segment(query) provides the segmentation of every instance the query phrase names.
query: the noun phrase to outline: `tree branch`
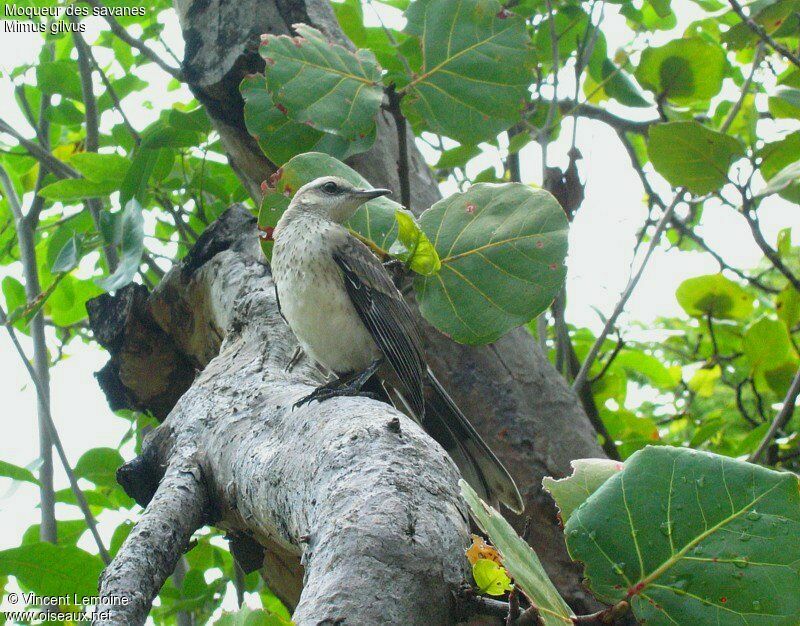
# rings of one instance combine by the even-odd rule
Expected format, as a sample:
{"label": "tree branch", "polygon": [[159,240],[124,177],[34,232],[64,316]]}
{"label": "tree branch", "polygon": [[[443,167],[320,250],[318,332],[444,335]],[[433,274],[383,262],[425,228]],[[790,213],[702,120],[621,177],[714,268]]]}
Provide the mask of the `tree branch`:
{"label": "tree branch", "polygon": [[800,368],[795,375],[784,399],[782,407],[773,420],[767,432],[757,448],[749,457],[748,461],[753,462],[757,462],[770,445],[779,431],[783,429],[792,417],[795,409],[795,404],[800,393]]}
{"label": "tree branch", "polygon": [[791,63],[800,68],[800,58],[794,54],[787,48],[772,38],[766,30],[745,14],[742,5],[736,0],[727,0],[734,11],[738,16],[758,37]]}
{"label": "tree branch", "polygon": [[677,191],[672,202],[665,210],[654,232],[646,253],[638,270],[631,278],[615,308],[595,342],[592,346],[583,363],[580,370],[573,383],[573,390],[580,390],[587,381],[589,372],[601,349],[604,342],[620,315],[642,276],[649,260],[660,241],[661,236],[672,218],[675,209],[682,199],[685,192],[683,188]]}
{"label": "tree branch", "polygon": [[[181,70],[170,65],[165,61],[142,41],[134,37],[106,10],[103,12],[102,16],[108,24],[112,32],[121,40],[138,51],[165,71],[179,81],[183,82],[184,78]],[[105,9],[103,3],[98,0],[83,0],[88,4],[98,9]]]}
{"label": "tree branch", "polygon": [[765,239],[761,231],[758,219],[754,212],[746,203],[741,212],[748,224],[753,235],[755,241],[764,254],[778,271],[786,277],[796,290],[800,290],[800,278],[794,275],[787,265],[783,261],[778,253],[769,244]]}

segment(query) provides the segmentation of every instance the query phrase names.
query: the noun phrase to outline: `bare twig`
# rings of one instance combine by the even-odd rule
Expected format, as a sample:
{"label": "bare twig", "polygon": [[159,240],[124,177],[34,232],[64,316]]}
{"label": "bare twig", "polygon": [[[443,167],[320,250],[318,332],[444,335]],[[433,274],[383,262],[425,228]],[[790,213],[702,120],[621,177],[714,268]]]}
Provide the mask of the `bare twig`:
{"label": "bare twig", "polygon": [[747,222],[756,243],[767,258],[778,271],[786,277],[796,290],[800,290],[800,278],[794,275],[787,265],[783,261],[777,251],[774,250],[765,239],[761,231],[758,218],[747,201],[741,212]]}
{"label": "bare twig", "polygon": [[600,351],[605,340],[611,331],[642,276],[650,258],[658,245],[662,234],[670,221],[675,209],[684,196],[685,189],[681,188],[676,194],[672,202],[665,210],[654,232],[644,258],[637,272],[631,278],[613,312],[606,322],[601,332],[592,346],[573,383],[573,389],[579,391],[587,381],[589,372]]}
{"label": "bare twig", "polygon": [[[96,101],[93,89],[92,72],[89,48],[79,31],[73,31],[73,39],[78,55],[78,63],[85,113],[86,126],[85,147],[87,152],[97,153],[99,148],[99,119]],[[85,202],[96,228],[100,233],[100,214],[102,210],[102,204],[98,198],[88,198]],[[114,271],[118,264],[118,257],[114,246],[106,243],[103,247],[104,254],[110,273]],[[74,16],[71,21],[76,22]]]}
{"label": "bare twig", "polygon": [[800,58],[787,48],[771,37],[763,27],[745,14],[742,5],[736,0],[727,0],[734,11],[738,16],[759,38],[796,67],[800,68]]}
{"label": "bare twig", "polygon": [[[161,68],[166,72],[183,83],[184,78],[181,69],[172,66],[165,61],[154,51],[142,41],[132,36],[107,10],[103,10],[102,15],[113,33],[120,39],[138,51]],[[105,9],[103,3],[98,0],[84,0],[87,4],[99,9]]]}
{"label": "bare twig", "polygon": [[545,0],[547,9],[549,30],[551,41],[552,71],[553,89],[552,99],[549,104],[546,118],[544,126],[538,137],[541,146],[542,156],[542,180],[544,180],[546,173],[548,160],[547,156],[551,133],[551,127],[554,122],[556,110],[558,107],[558,87],[559,59],[558,36],[556,31],[555,18],[553,7],[552,0]]}
{"label": "bare twig", "polygon": [[393,117],[395,124],[397,133],[398,153],[397,168],[401,195],[401,204],[406,208],[410,208],[410,184],[409,161],[407,137],[407,125],[405,117],[402,112],[400,106],[402,95],[397,92],[393,85],[387,89],[387,94],[389,101],[389,110]]}
{"label": "bare twig", "polygon": [[793,415],[796,401],[800,392],[800,369],[798,369],[787,392],[780,410],[776,415],[771,424],[767,432],[756,450],[748,457],[748,461],[753,462],[757,462],[770,445],[777,434],[789,421]]}
{"label": "bare twig", "polygon": [[97,524],[84,495],[78,484],[77,479],[69,463],[51,414],[49,402],[49,395],[42,383],[35,369],[29,362],[12,326],[8,321],[5,311],[0,306],[0,323],[3,324],[35,387],[39,401],[44,409],[45,423],[55,448],[69,481],[71,489],[88,527],[94,539],[101,557],[106,565],[111,562],[110,556],[104,545],[97,529]]}
{"label": "bare twig", "polygon": [[24,137],[5,121],[0,118],[0,132],[9,134],[16,139],[23,148],[54,174],[61,178],[80,178],[80,174],[71,167],[61,161],[46,149],[36,143],[29,140]]}
{"label": "bare twig", "polygon": [[764,53],[764,46],[762,42],[757,47],[751,70],[742,87],[740,96],[729,112],[729,113],[720,128],[720,132],[725,133],[727,132],[740,111],[751,87],[755,74],[763,59]]}

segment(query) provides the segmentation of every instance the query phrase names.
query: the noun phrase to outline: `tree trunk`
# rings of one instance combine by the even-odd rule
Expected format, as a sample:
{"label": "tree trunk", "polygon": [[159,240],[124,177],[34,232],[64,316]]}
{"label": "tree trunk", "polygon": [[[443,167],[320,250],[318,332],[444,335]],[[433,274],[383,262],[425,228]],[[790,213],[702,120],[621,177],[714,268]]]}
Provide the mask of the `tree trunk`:
{"label": "tree trunk", "polygon": [[[214,523],[234,536],[232,548],[240,563],[254,552],[269,586],[296,611],[294,618],[300,624],[343,618],[348,623],[453,623],[452,592],[464,575],[465,516],[457,494],[455,470],[440,448],[413,423],[386,405],[363,399],[338,399],[292,411],[288,408],[318,376],[305,360],[290,375],[283,371],[295,345],[291,333],[276,313],[268,269],[258,261],[253,224],[240,209],[232,209],[203,235],[189,255],[149,296],[143,287],[132,286],[91,303],[91,321],[97,338],[113,355],[98,377],[113,407],[147,408],[166,421],[155,431],[143,455],[122,468],[119,480],[139,502],[151,502],[138,525],[102,579],[102,593],[138,590],[137,613],[127,613],[123,622],[139,624],[192,532],[201,524]],[[604,456],[580,403],[525,329],[518,329],[494,344],[474,349],[454,344],[426,325],[427,352],[433,369],[517,481],[526,503],[525,517],[511,519],[520,532],[530,516],[528,539],[561,592],[578,613],[595,606],[581,586],[579,569],[568,558],[552,501],[541,489],[542,476],[568,474],[570,459]],[[348,46],[326,0],[253,0],[192,2],[175,0],[186,40],[185,74],[194,93],[207,110],[229,155],[230,163],[256,199],[260,184],[275,170],[245,130],[238,85],[245,74],[263,69],[257,48],[261,33],[285,33],[297,21],[309,23]],[[376,143],[369,152],[349,160],[373,185],[398,190],[396,132],[388,115],[381,113]],[[439,189],[411,141],[411,205],[419,212],[439,198]],[[193,493],[192,501],[168,495]]]}

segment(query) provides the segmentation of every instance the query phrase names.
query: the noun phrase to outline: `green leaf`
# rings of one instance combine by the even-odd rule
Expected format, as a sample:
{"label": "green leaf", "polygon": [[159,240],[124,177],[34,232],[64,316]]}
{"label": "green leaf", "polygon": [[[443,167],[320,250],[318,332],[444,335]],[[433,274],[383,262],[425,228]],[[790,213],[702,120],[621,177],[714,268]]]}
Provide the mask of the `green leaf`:
{"label": "green leaf", "polygon": [[752,296],[736,283],[728,279],[721,274],[712,274],[691,278],[683,281],[676,291],[676,297],[681,307],[692,317],[704,317],[709,316],[718,319],[745,320],[752,314],[754,300]]}
{"label": "green leaf", "polygon": [[2,279],[2,291],[5,299],[6,311],[9,319],[20,318],[13,322],[13,326],[21,332],[28,334],[28,322],[20,317],[27,306],[27,299],[24,286],[15,278],[11,276],[7,276]]}
{"label": "green leaf", "polygon": [[590,459],[577,459],[570,462],[573,472],[570,476],[560,479],[545,477],[542,481],[543,488],[552,496],[558,507],[562,524],[566,523],[574,511],[603,484],[612,476],[623,469],[623,463],[607,459]]}
{"label": "green leaf", "polygon": [[0,476],[12,479],[14,481],[28,482],[36,485],[40,485],[39,481],[29,469],[12,464],[4,461],[0,461]]}
{"label": "green leaf", "polygon": [[54,273],[68,272],[77,267],[81,257],[82,239],[78,236],[71,236],[63,246],[58,253],[51,267],[51,272]]}
{"label": "green leaf", "polygon": [[38,88],[47,94],[58,94],[74,100],[82,101],[82,92],[77,63],[71,60],[59,60],[39,62],[36,66],[36,76]]}
{"label": "green leaf", "polygon": [[537,555],[527,543],[519,537],[507,521],[495,510],[480,499],[475,492],[464,480],[460,480],[461,494],[469,506],[473,516],[478,524],[489,537],[492,543],[502,555],[504,567],[514,579],[516,586],[538,607],[544,626],[562,626],[572,624],[571,611],[547,575]]}
{"label": "green leaf", "polygon": [[201,141],[203,134],[195,130],[184,128],[176,128],[168,125],[163,120],[159,119],[144,130],[141,134],[141,143],[139,148],[144,150],[169,147],[170,148],[187,148],[197,146]]}
{"label": "green leaf", "polygon": [[99,557],[88,553],[72,545],[55,545],[43,542],[25,545],[0,552],[0,575],[15,576],[24,587],[42,596],[78,595],[97,596],[97,582],[104,565]]}
{"label": "green leaf", "polygon": [[117,485],[116,476],[117,469],[124,464],[124,460],[116,449],[101,447],[91,449],[82,455],[75,466],[74,471],[77,477],[84,478],[92,482],[99,487],[113,487]]}
{"label": "green leaf", "polygon": [[786,391],[793,375],[797,369],[797,357],[793,347],[787,326],[780,321],[764,317],[753,324],[745,332],[742,344],[743,350],[751,366],[751,372],[755,375],[757,385],[763,389],[766,386],[782,396]]}
{"label": "green leaf", "polygon": [[758,197],[763,197],[780,192],[800,180],[800,160],[789,164],[769,179],[766,186],[758,193]]}
{"label": "green leaf", "polygon": [[129,284],[137,273],[144,249],[144,233],[143,226],[144,222],[141,205],[133,199],[128,201],[124,209],[115,216],[118,225],[117,230],[119,238],[120,252],[119,264],[114,273],[98,281],[97,284],[106,291],[113,291]]}
{"label": "green leaf", "polygon": [[276,614],[260,609],[251,609],[244,605],[238,612],[223,612],[219,619],[215,622],[215,626],[291,626],[292,621]]}
{"label": "green leaf", "polygon": [[781,140],[768,143],[758,152],[758,156],[762,159],[760,166],[761,171],[765,179],[769,180],[776,176],[780,171],[798,160],[798,154],[800,154],[800,131],[796,131],[787,135]]}
{"label": "green leaf", "polygon": [[405,210],[399,209],[394,212],[398,226],[398,239],[388,252],[404,261],[409,268],[421,275],[433,275],[441,269],[441,263],[436,251],[428,238],[416,222],[412,214]]}
{"label": "green leaf", "polygon": [[719,365],[708,368],[701,368],[697,370],[687,384],[688,388],[702,397],[711,397],[714,393],[717,382],[720,380],[722,371]]}
{"label": "green leaf", "polygon": [[606,604],[628,599],[637,619],[656,626],[673,624],[795,624],[800,610],[800,595],[794,592],[800,584],[800,542],[795,541],[800,529],[800,495],[797,477],[721,456],[687,449],[663,447],[646,447],[627,460],[623,470],[609,479],[574,512],[564,528],[570,557],[583,563],[590,590]]}
{"label": "green leaf", "polygon": [[777,118],[800,119],[800,89],[779,89],[775,94],[769,98],[768,103],[769,112]]}
{"label": "green leaf", "polygon": [[438,202],[421,215],[419,224],[436,249],[442,264],[440,272],[431,277],[416,276],[414,284],[421,312],[428,321],[458,342],[476,344],[494,341],[508,331],[534,318],[550,304],[563,283],[566,271],[564,264],[567,248],[567,219],[556,199],[547,192],[518,183],[502,184],[477,184],[464,193],[458,193]]}
{"label": "green leaf", "polygon": [[699,195],[717,190],[728,181],[728,170],[734,158],[742,155],[744,151],[742,143],[733,137],[707,129],[697,122],[674,122],[659,124],[649,130],[648,153],[654,168],[675,187],[682,186]]}
{"label": "green leaf", "polygon": [[295,24],[298,37],[268,35],[261,41],[260,52],[266,63],[265,71],[267,88],[276,106],[294,120],[321,131],[340,135],[348,139],[362,138],[372,133],[383,96],[381,81],[381,71],[371,50],[359,50],[354,53],[339,45],[327,42],[319,31],[304,24]]}
{"label": "green leaf", "polygon": [[[58,541],[60,545],[76,545],[80,538],[87,529],[86,523],[84,519],[77,519],[73,520],[57,520],[56,524]],[[21,541],[23,545],[27,544],[38,543],[40,539],[41,524],[32,524],[25,532]]]}
{"label": "green leaf", "polygon": [[119,189],[120,181],[113,179],[108,179],[98,182],[85,179],[63,179],[45,186],[39,191],[39,195],[48,200],[64,202],[72,202],[88,198],[99,197],[103,198],[108,196]]}
{"label": "green leaf", "polygon": [[800,321],[800,293],[789,283],[776,297],[776,304],[777,316],[785,325],[789,329],[794,328]]}
{"label": "green leaf", "polygon": [[[288,206],[290,199],[301,186],[319,177],[333,175],[341,177],[360,187],[371,187],[368,181],[347,165],[326,154],[312,152],[298,155],[285,164],[271,180],[272,186],[266,189],[259,214],[258,225],[261,230],[274,228],[283,212]],[[396,236],[397,223],[395,217],[395,211],[401,208],[399,204],[385,197],[380,197],[365,203],[346,224],[353,230],[383,250],[388,251]],[[262,248],[266,257],[271,258],[272,242],[262,238]]]}
{"label": "green leaf", "polygon": [[658,97],[664,97],[678,104],[687,104],[692,102],[709,100],[720,91],[724,74],[725,56],[721,47],[699,38],[674,39],[662,47],[648,47],[643,51],[635,76],[641,85],[653,92]]}
{"label": "green leaf", "polygon": [[451,137],[463,144],[474,144],[492,138],[519,119],[527,97],[532,75],[532,56],[525,22],[522,18],[507,11],[495,0],[418,0],[411,4],[406,14],[408,21],[406,31],[421,38],[423,57],[422,68],[403,89],[402,109],[415,131],[428,130]]}
{"label": "green leaf", "polygon": [[86,152],[81,152],[73,155],[69,160],[71,165],[76,169],[88,180],[99,183],[124,178],[127,172],[130,162],[127,158],[116,154],[105,154]]}
{"label": "green leaf", "polygon": [[488,559],[478,559],[472,567],[472,574],[479,592],[485,594],[492,596],[500,596],[511,590],[513,586],[510,579],[503,568],[497,563]]}
{"label": "green leaf", "polygon": [[271,162],[280,165],[285,163],[298,154],[314,151],[326,153],[340,159],[368,150],[375,141],[375,128],[363,137],[352,141],[340,136],[320,131],[308,125],[293,121],[287,114],[276,107],[266,88],[265,78],[261,75],[249,75],[242,80],[240,90],[245,101],[244,112],[246,129],[257,141],[261,149]]}

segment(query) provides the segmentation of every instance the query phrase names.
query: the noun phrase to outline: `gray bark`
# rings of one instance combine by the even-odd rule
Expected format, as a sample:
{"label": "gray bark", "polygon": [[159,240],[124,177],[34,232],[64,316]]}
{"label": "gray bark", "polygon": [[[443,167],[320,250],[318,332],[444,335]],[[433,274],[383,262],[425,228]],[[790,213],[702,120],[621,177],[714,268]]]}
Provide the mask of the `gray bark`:
{"label": "gray bark", "polygon": [[[288,373],[284,370],[297,344],[278,313],[269,270],[261,261],[253,219],[244,208],[234,207],[203,235],[198,247],[210,242],[215,254],[207,260],[197,251],[171,271],[143,307],[127,307],[125,316],[113,316],[115,300],[106,297],[90,305],[91,316],[102,342],[109,338],[99,318],[123,320],[119,335],[132,330],[140,340],[143,327],[150,327],[153,345],[167,334],[204,368],[161,425],[148,438],[143,456],[120,469],[119,480],[131,494],[149,503],[137,525],[101,579],[100,594],[133,597],[128,606],[107,606],[111,616],[97,624],[143,624],[151,603],[185,549],[193,531],[208,522],[266,550],[264,573],[272,589],[291,607],[296,624],[448,623],[454,613],[453,594],[465,577],[464,550],[468,542],[467,516],[458,494],[457,470],[446,454],[416,423],[387,405],[366,398],[341,398],[292,410],[292,403],[309,392],[320,376],[307,361]],[[222,329],[224,339],[209,361],[208,345],[183,328]],[[215,332],[199,331],[207,337],[219,337]]]}
{"label": "gray bark", "polygon": [[[363,399],[339,399],[291,412],[288,406],[307,391],[316,373],[305,361],[289,376],[282,370],[295,344],[290,332],[276,314],[268,271],[256,258],[255,239],[236,210],[215,225],[151,295],[135,286],[93,304],[92,325],[98,338],[113,356],[98,377],[112,405],[150,409],[163,420],[142,456],[120,470],[120,479],[130,494],[149,505],[142,520],[169,526],[173,541],[152,542],[153,533],[133,533],[103,579],[103,590],[141,589],[135,624],[172,570],[190,533],[203,523],[213,523],[237,539],[231,546],[240,563],[248,559],[259,565],[270,587],[293,608],[298,624],[343,619],[348,623],[451,623],[456,619],[451,602],[453,589],[463,577],[466,522],[457,496],[455,468],[439,447],[409,420],[387,406]],[[432,368],[518,482],[531,520],[528,537],[557,586],[578,613],[593,605],[580,584],[579,570],[567,556],[553,505],[541,488],[542,476],[568,474],[570,459],[604,456],[578,400],[524,328],[487,347],[458,346],[426,326]],[[236,2],[175,0],[186,39],[185,77],[194,93],[205,106],[229,155],[231,165],[256,199],[260,183],[276,170],[245,131],[238,85],[245,74],[263,69],[256,51],[260,34],[289,32],[290,24],[303,20],[348,46],[325,0],[240,0]],[[375,146],[349,162],[373,184],[398,191],[396,131],[388,115],[381,114]],[[420,211],[440,197],[434,180],[411,141],[412,207]],[[194,502],[206,503],[202,520],[194,509],[165,511],[165,489],[191,490]],[[177,463],[193,463],[191,486],[157,481]],[[135,564],[144,543],[148,550],[167,551],[153,564]],[[395,417],[400,422],[400,435],[387,426]],[[509,517],[520,532],[526,519]]]}

